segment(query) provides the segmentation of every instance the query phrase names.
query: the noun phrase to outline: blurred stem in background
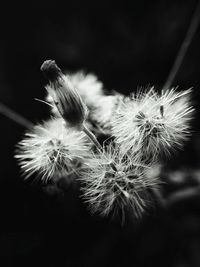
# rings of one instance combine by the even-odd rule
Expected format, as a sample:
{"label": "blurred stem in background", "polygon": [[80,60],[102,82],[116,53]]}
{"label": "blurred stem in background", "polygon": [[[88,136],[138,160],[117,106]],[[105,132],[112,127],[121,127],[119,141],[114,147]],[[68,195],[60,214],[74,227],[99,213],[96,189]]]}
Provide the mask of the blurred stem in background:
{"label": "blurred stem in background", "polygon": [[163,87],[163,90],[167,90],[167,89],[171,88],[171,87],[178,72],[180,68],[187,51],[198,28],[199,23],[200,19],[200,1],[198,1],[197,6],[195,10],[188,29],[184,40],[183,41],[176,57],[173,65],[170,71],[165,83]]}
{"label": "blurred stem in background", "polygon": [[33,123],[28,120],[21,115],[17,113],[2,103],[0,103],[0,113],[6,117],[10,119],[16,123],[24,127],[25,128],[31,128],[33,127]]}

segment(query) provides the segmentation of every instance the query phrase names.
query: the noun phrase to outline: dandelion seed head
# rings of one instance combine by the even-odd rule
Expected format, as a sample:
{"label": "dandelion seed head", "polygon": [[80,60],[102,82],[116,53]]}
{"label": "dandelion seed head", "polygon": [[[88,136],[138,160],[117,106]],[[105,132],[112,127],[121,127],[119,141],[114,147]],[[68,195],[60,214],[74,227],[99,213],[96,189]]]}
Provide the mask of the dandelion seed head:
{"label": "dandelion seed head", "polygon": [[177,92],[173,89],[166,91],[159,96],[155,91],[153,87],[146,93],[140,93],[126,99],[114,115],[112,122],[112,128],[113,134],[116,138],[116,142],[120,144],[125,153],[133,151],[133,156],[135,152],[152,159],[152,161],[156,160],[157,156],[161,154],[171,155],[169,154],[177,148],[181,148],[184,142],[190,134],[190,123],[192,116],[193,109],[190,104],[190,97],[191,89],[183,92]]}
{"label": "dandelion seed head", "polygon": [[[114,216],[119,214],[124,221],[126,211],[130,209],[135,217],[141,217],[150,204],[150,194],[148,189],[157,186],[158,182],[157,176],[149,180],[145,173],[149,166],[144,165],[139,162],[134,162],[128,158],[124,159],[121,158],[118,149],[114,148],[109,145],[109,151],[104,152],[103,156],[97,156],[91,160],[93,161],[82,175],[83,187],[83,197],[87,203],[88,203],[92,213],[98,213],[103,216],[111,214]],[[114,169],[112,165],[116,167]]]}
{"label": "dandelion seed head", "polygon": [[89,156],[90,145],[87,139],[83,133],[79,131],[75,131],[71,129],[67,129],[65,123],[63,119],[54,119],[49,121],[48,121],[43,124],[37,125],[30,131],[26,133],[24,139],[18,144],[16,153],[15,157],[16,157],[26,178],[28,178],[34,174],[44,182],[46,182],[56,177],[63,177],[68,175],[77,168],[78,165],[83,163],[85,158]]}

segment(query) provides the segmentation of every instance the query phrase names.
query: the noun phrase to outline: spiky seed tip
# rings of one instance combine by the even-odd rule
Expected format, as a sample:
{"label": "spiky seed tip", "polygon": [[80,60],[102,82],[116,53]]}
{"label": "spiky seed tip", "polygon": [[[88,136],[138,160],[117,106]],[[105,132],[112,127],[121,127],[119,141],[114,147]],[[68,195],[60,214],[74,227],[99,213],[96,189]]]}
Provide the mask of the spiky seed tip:
{"label": "spiky seed tip", "polygon": [[85,159],[90,156],[90,149],[91,145],[88,140],[82,132],[71,129],[67,129],[65,123],[62,119],[52,119],[42,124],[36,125],[33,130],[26,133],[24,138],[17,146],[15,157],[18,161],[21,168],[24,173],[25,178],[28,178],[34,174],[35,174],[37,179],[41,179],[45,183],[53,179],[67,176],[73,172],[76,171],[79,166],[80,165],[84,164]]}
{"label": "spiky seed tip", "polygon": [[154,87],[149,90],[150,91],[137,93],[129,98],[128,97],[113,116],[112,125],[113,134],[116,138],[116,142],[120,144],[125,153],[130,152],[134,157],[136,152],[141,154],[141,158],[145,156],[148,160],[155,161],[159,155],[163,154],[168,155],[177,148],[181,148],[184,142],[190,134],[190,122],[192,118],[193,108],[190,103],[190,95],[191,91],[190,89],[182,92],[177,92],[173,89],[165,91],[160,95],[154,91]]}
{"label": "spiky seed tip", "polygon": [[70,81],[67,76],[62,73],[60,69],[53,60],[46,60],[42,65],[41,69],[49,81],[49,85],[53,90],[52,97],[55,104],[60,114],[68,125],[68,126],[72,127],[76,127],[77,129],[81,129],[84,122],[87,116],[87,108],[83,101],[81,97]]}
{"label": "spiky seed tip", "polygon": [[[151,203],[151,197],[149,189],[157,186],[159,182],[157,177],[150,179],[144,174],[149,167],[137,161],[130,160],[127,156],[126,159],[120,157],[119,149],[111,144],[109,146],[107,151],[103,155],[94,155],[93,159],[91,159],[87,169],[85,169],[81,176],[82,181],[83,199],[88,203],[92,213],[97,213],[103,216],[109,215],[114,216],[119,215],[124,222],[126,211],[131,211],[134,217],[138,218],[141,217]],[[114,164],[115,168],[112,168]]]}

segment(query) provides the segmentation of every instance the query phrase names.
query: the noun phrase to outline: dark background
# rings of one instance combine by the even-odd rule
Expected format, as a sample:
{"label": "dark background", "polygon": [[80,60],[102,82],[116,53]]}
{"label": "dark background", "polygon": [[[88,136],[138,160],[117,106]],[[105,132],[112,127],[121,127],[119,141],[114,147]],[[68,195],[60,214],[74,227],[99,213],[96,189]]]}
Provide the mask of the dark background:
{"label": "dark background", "polygon": [[[64,69],[70,71],[84,70],[96,74],[108,90],[114,89],[127,94],[141,86],[155,85],[159,90],[164,83],[185,35],[197,3],[197,0],[183,1],[179,0],[169,1],[157,1],[139,0],[119,3],[104,1],[66,1],[64,5],[56,3],[29,3],[21,5],[9,2],[0,9],[0,101],[24,116],[33,122],[39,122],[48,117],[48,110],[46,106],[34,100],[34,98],[44,99],[45,93],[44,87],[45,81],[40,71],[41,63],[47,59],[54,59]],[[178,267],[193,266],[200,266],[200,195],[166,209],[158,206],[141,220],[132,222],[128,220],[123,227],[118,222],[89,215],[85,205],[79,200],[77,190],[72,187],[62,197],[49,195],[41,187],[22,180],[19,169],[13,156],[16,143],[22,138],[25,129],[0,114],[0,160],[1,164],[0,191],[0,220],[1,224],[0,247],[0,266],[141,266],[174,266]],[[193,122],[193,136],[184,149],[165,162],[168,169],[175,170],[183,169],[189,173],[182,183],[186,186],[199,183],[191,178],[190,171],[199,169],[200,142],[199,135],[199,111],[198,106],[200,99],[200,28],[198,28],[174,83],[181,89],[193,88],[193,104],[197,110]],[[177,185],[166,184],[164,191],[167,195],[177,189]]]}

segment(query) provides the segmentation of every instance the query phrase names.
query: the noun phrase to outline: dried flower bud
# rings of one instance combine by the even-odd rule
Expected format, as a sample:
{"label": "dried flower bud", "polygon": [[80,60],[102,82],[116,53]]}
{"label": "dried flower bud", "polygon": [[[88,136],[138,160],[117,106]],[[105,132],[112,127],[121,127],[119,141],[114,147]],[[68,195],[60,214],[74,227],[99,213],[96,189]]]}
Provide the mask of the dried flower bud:
{"label": "dried flower bud", "polygon": [[87,114],[87,109],[86,105],[82,101],[81,97],[68,78],[62,72],[60,68],[56,65],[55,61],[51,60],[47,60],[42,64],[41,69],[46,77],[47,77],[49,81],[49,85],[53,90],[52,98],[60,114],[68,125],[71,127],[76,127],[80,129],[82,128],[82,125],[86,118]]}
{"label": "dried flower bud", "polygon": [[53,83],[58,80],[58,77],[62,77],[62,72],[61,70],[57,65],[54,60],[48,60],[44,61],[44,62],[41,67],[41,70],[49,81]]}

